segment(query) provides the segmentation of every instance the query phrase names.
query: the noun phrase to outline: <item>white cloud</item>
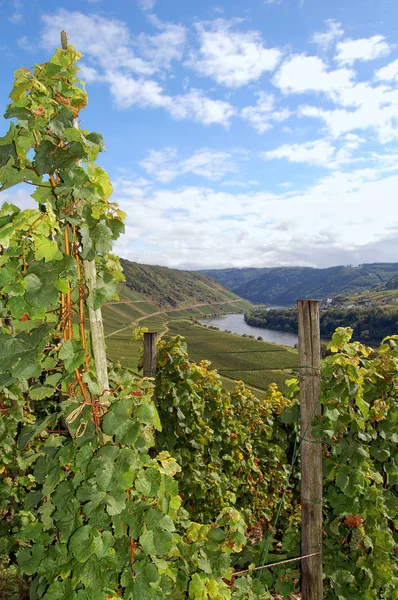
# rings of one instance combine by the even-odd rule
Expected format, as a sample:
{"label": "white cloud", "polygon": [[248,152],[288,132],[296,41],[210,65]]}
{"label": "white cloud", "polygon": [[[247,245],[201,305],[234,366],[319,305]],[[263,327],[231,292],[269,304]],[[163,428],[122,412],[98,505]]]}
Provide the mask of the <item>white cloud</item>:
{"label": "white cloud", "polygon": [[392,82],[398,80],[398,58],[392,62],[376,71],[375,76],[377,80]]}
{"label": "white cloud", "polygon": [[228,128],[230,119],[236,112],[232,105],[227,102],[208,98],[201,90],[192,89],[185,94],[179,95],[172,97],[167,97],[167,101],[166,108],[175,120],[192,119],[205,125],[220,124]]}
{"label": "white cloud", "polygon": [[267,160],[278,159],[284,159],[294,163],[304,163],[317,166],[322,166],[329,167],[330,163],[335,150],[334,146],[329,141],[321,139],[300,144],[288,144],[282,145],[273,150],[265,152],[261,155]]}
{"label": "white cloud", "polygon": [[360,162],[366,158],[359,152],[357,152],[361,145],[367,141],[366,139],[355,134],[347,133],[343,138],[340,147],[336,151],[332,165],[335,168],[340,165],[348,163]]}
{"label": "white cloud", "polygon": [[155,5],[156,0],[138,0],[138,3],[141,9],[145,11],[149,11],[153,9]]}
{"label": "white cloud", "polygon": [[327,28],[327,32],[318,32],[314,33],[311,39],[312,42],[320,46],[322,50],[327,50],[331,46],[333,42],[344,34],[344,31],[341,26],[341,23],[333,19],[328,19],[325,21]]}
{"label": "white cloud", "polygon": [[316,56],[308,56],[304,54],[300,54],[292,57],[285,61],[275,75],[273,81],[274,85],[278,87],[285,94],[293,93],[316,92],[330,92],[340,90],[343,88],[351,86],[354,75],[353,71],[346,68],[342,68],[334,70],[328,70],[327,66],[322,59]]}
{"label": "white cloud", "polygon": [[391,47],[386,41],[385,37],[381,35],[376,35],[369,38],[365,38],[353,40],[349,39],[339,42],[336,47],[337,55],[333,58],[341,65],[347,65],[352,66],[355,61],[369,61],[388,55],[391,51]]}
{"label": "white cloud", "polygon": [[[398,138],[398,89],[384,85],[374,85],[369,81],[356,81],[356,74],[353,70],[346,67],[341,67],[337,69],[330,69],[324,61],[317,56],[309,56],[302,54],[291,57],[283,63],[273,78],[273,83],[285,94],[298,94],[322,92],[334,104],[334,108],[325,108],[323,104],[307,104],[299,108],[298,113],[302,116],[318,118],[323,120],[332,136],[338,137],[346,133],[364,130],[373,130],[380,142],[384,142]],[[376,79],[387,81],[392,81],[398,72],[398,61],[395,61],[376,72]],[[365,51],[363,55],[364,61],[366,56]]]}
{"label": "white cloud", "polygon": [[278,147],[273,150],[262,153],[262,157],[266,160],[280,159],[284,159],[292,163],[299,163],[322,167],[335,170],[340,168],[344,164],[359,162],[365,157],[354,155],[355,152],[366,140],[355,134],[347,133],[338,144],[327,138],[310,141],[302,143],[284,144]]}
{"label": "white cloud", "polygon": [[271,94],[263,92],[258,93],[258,99],[256,105],[248,106],[242,109],[241,113],[241,117],[249,122],[251,126],[257,130],[260,135],[271,128],[275,122],[281,122],[289,118],[291,114],[289,110],[285,108],[278,110],[275,109],[275,97]]}
{"label": "white cloud", "polygon": [[21,36],[17,41],[18,46],[22,49],[26,51],[31,51],[32,49],[32,45],[28,37],[26,36]]}
{"label": "white cloud", "polygon": [[139,50],[141,55],[153,64],[157,66],[168,67],[173,60],[181,60],[186,40],[186,28],[181,25],[170,23],[162,23],[156,16],[152,15],[150,19],[151,24],[161,32],[153,36],[143,33],[138,36],[135,43]]}
{"label": "white cloud", "polygon": [[128,108],[135,105],[145,108],[163,108],[176,120],[192,119],[205,125],[218,124],[228,127],[229,122],[235,111],[229,103],[219,100],[209,99],[201,90],[191,89],[186,93],[172,97],[164,93],[162,86],[154,80],[146,79],[137,79],[118,73],[111,72],[106,75],[106,79],[110,85],[110,90],[119,108]]}
{"label": "white cloud", "polygon": [[32,186],[25,184],[20,184],[12,188],[1,192],[0,199],[0,206],[5,202],[13,204],[20,208],[21,210],[38,208],[38,203],[29,195],[34,192],[34,188]]}
{"label": "white cloud", "polygon": [[24,7],[22,0],[11,0],[11,4],[13,9],[14,9],[13,13],[9,16],[9,21],[15,25],[21,25],[24,21],[23,9]]}
{"label": "white cloud", "polygon": [[398,186],[398,167],[396,162],[386,167],[381,165],[345,173],[334,171],[321,178],[302,191],[289,191],[280,193],[215,191],[212,187],[185,186],[174,190],[159,188],[144,188],[131,181],[116,182],[114,198],[132,216],[127,219],[127,232],[114,249],[121,255],[141,262],[185,268],[240,266],[272,266],[292,264],[306,264],[314,266],[396,260],[396,237],[398,229],[398,218],[395,223],[391,219],[396,202],[396,190]]}
{"label": "white cloud", "polygon": [[[279,193],[216,191],[211,187],[185,186],[172,190],[155,187],[146,179],[125,177],[115,181],[113,198],[128,213],[126,234],[115,244],[115,252],[124,257],[146,263],[186,268],[241,266],[271,266],[301,264],[316,266],[381,261],[396,262],[398,219],[394,220],[398,179],[398,156],[376,157],[375,166],[355,170],[349,173],[334,171],[314,182],[304,190]],[[38,206],[29,196],[31,189],[22,184],[1,194],[1,200],[14,203],[22,209]],[[358,141],[349,135],[348,141]]]}
{"label": "white cloud", "polygon": [[372,87],[366,83],[360,83],[341,91],[335,95],[336,101],[341,105],[337,108],[328,110],[317,106],[304,106],[299,110],[302,116],[314,117],[322,119],[333,136],[338,137],[342,134],[355,131],[368,130],[374,131],[380,142],[384,143],[391,140],[398,139],[398,125],[397,121],[398,109],[398,90],[390,90],[384,86]]}
{"label": "white cloud", "polygon": [[180,176],[187,174],[192,174],[214,180],[222,179],[226,174],[236,172],[238,168],[231,153],[206,149],[196,150],[190,157],[183,159],[179,159],[176,148],[167,148],[161,151],[155,150],[150,151],[145,159],[139,163],[149,174],[162,183],[168,183]]}
{"label": "white cloud", "polygon": [[242,181],[234,179],[231,180],[226,180],[220,183],[221,188],[222,187],[230,187],[234,189],[241,188],[249,188],[253,186],[257,186],[261,183],[255,180]]}
{"label": "white cloud", "polygon": [[24,22],[23,13],[21,12],[16,11],[9,17],[9,21],[15,25],[20,25]]}
{"label": "white cloud", "polygon": [[85,81],[87,83],[92,83],[102,81],[104,80],[104,76],[100,74],[98,70],[90,66],[85,63],[80,63],[80,71],[81,69],[80,75],[81,79]]}
{"label": "white cloud", "polygon": [[132,40],[128,28],[124,22],[95,15],[86,15],[78,11],[70,12],[60,8],[55,14],[45,14],[41,17],[44,24],[44,28],[41,38],[41,45],[46,48],[51,49],[60,45],[59,34],[67,22],[70,43],[78,47],[81,52],[94,61],[103,69],[107,71],[118,71],[122,69],[143,76],[154,74],[155,67],[135,54],[132,45]]}
{"label": "white cloud", "polygon": [[265,48],[260,33],[256,31],[233,31],[234,22],[218,19],[212,22],[200,23],[196,24],[200,45],[199,51],[191,51],[189,60],[185,63],[202,76],[210,77],[220,84],[233,88],[241,87],[259,79],[264,72],[274,70],[281,58],[281,51],[276,48]]}
{"label": "white cloud", "polygon": [[158,108],[165,107],[167,101],[167,97],[163,95],[163,89],[156,81],[149,79],[138,79],[119,73],[108,72],[105,77],[110,86],[110,91],[114,98],[117,105],[121,108],[128,108],[134,105],[146,108]]}
{"label": "white cloud", "polygon": [[[377,148],[375,141],[398,140],[398,61],[384,60],[374,75],[365,75],[365,68],[355,71],[352,65],[387,53],[390,47],[382,36],[361,40],[344,40],[342,26],[334,20],[326,21],[326,31],[315,33],[312,39],[323,51],[337,44],[336,61],[331,66],[323,55],[291,54],[281,65],[282,53],[278,48],[267,49],[259,32],[243,30],[242,22],[219,20],[197,24],[199,44],[190,55],[189,65],[195,72],[213,79],[211,92],[192,88],[186,72],[172,72],[173,62],[182,60],[189,41],[195,43],[183,26],[173,23],[163,23],[153,15],[145,17],[149,25],[144,34],[134,35],[124,22],[102,16],[62,10],[45,16],[41,44],[47,48],[59,46],[59,32],[67,21],[73,42],[84,52],[83,77],[90,82],[99,82],[108,87],[116,105],[123,109],[133,106],[163,110],[174,119],[189,119],[207,125],[217,123],[227,128],[237,115],[260,133],[291,117],[301,117],[301,121],[289,120],[291,138],[281,137],[262,159],[286,160],[279,186],[274,177],[265,177],[264,171],[279,172],[275,165],[260,163],[261,183],[252,181],[256,171],[253,163],[246,181],[242,174],[243,150],[230,149],[219,136],[216,149],[207,147],[211,142],[184,141],[184,151],[164,147],[161,140],[140,164],[149,175],[144,179],[120,170],[123,179],[116,181],[114,197],[129,214],[126,234],[114,249],[122,255],[139,261],[184,267],[268,265],[301,263],[321,266],[367,260],[396,260],[392,239],[384,234],[393,223],[398,183],[398,153],[389,152],[390,147]],[[325,175],[316,180],[319,169],[301,169],[300,190],[296,186],[292,164],[325,168]],[[220,86],[228,86],[241,107],[236,110]],[[273,93],[259,80],[264,73],[273,78]],[[254,83],[251,102],[238,87]],[[199,177],[207,179],[207,186],[192,185]],[[21,37],[20,47],[29,47],[29,41]],[[20,192],[14,196],[23,203],[27,200]],[[306,189],[301,189],[304,181],[310,181]],[[183,181],[190,185],[173,187]],[[282,144],[288,138],[292,144]]]}
{"label": "white cloud", "polygon": [[[207,97],[200,89],[188,89],[186,93],[173,96],[168,95],[160,83],[153,78],[160,68],[169,66],[170,62],[181,57],[186,35],[185,28],[179,25],[163,23],[153,15],[149,20],[161,33],[152,36],[145,34],[132,38],[125,23],[95,15],[85,15],[79,12],[69,12],[61,8],[56,14],[42,16],[44,27],[41,38],[41,46],[51,48],[59,45],[59,32],[67,21],[71,33],[70,42],[75,43],[86,57],[82,69],[89,82],[97,81],[108,84],[116,105],[120,108],[128,108],[135,105],[145,108],[163,108],[176,120],[191,119],[205,125],[220,124],[227,127],[231,118],[235,113],[235,109],[227,102]],[[134,49],[138,49],[143,56],[138,56]]]}
{"label": "white cloud", "polygon": [[[332,70],[320,57],[302,54],[291,57],[284,62],[274,77],[273,82],[284,94],[322,93],[335,105],[330,109],[319,103],[300,107],[297,113],[302,116],[318,118],[324,122],[330,134],[336,138],[349,132],[365,130],[374,131],[379,141],[384,142],[398,138],[398,90],[384,85],[373,86],[370,81],[357,81],[355,72],[345,66]],[[348,40],[338,43],[336,57],[341,65],[351,65],[356,60],[368,60],[387,53],[391,50],[382,36],[375,36],[371,38],[352,41]],[[376,72],[376,80],[392,81],[398,71],[398,60]]]}

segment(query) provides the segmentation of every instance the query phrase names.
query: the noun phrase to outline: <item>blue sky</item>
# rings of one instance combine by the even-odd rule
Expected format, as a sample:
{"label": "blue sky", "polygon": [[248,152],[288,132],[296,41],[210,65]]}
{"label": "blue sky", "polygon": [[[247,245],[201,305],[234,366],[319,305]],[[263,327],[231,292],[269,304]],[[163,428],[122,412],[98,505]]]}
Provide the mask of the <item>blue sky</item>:
{"label": "blue sky", "polygon": [[[397,232],[398,152],[398,3],[394,0],[221,0],[217,2],[206,0],[68,0],[1,0],[0,45],[3,65],[0,74],[0,103],[5,108],[15,69],[45,61],[59,43],[59,30],[67,28],[71,42],[85,55],[81,63],[90,103],[81,116],[82,127],[103,133],[108,150],[100,159],[112,177],[115,199],[128,214],[126,234],[114,248],[121,256],[146,263],[188,268],[298,265],[325,266],[398,260]],[[2,199],[27,207],[31,201],[25,187],[3,193]],[[2,122],[1,135],[9,125]]]}

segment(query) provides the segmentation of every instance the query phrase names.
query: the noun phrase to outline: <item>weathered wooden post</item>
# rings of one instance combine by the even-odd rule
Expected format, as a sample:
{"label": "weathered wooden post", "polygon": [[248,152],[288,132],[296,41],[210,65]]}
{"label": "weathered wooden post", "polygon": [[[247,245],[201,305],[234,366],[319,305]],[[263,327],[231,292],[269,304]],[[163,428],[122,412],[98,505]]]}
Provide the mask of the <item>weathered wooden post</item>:
{"label": "weathered wooden post", "polygon": [[[321,552],[323,539],[322,528],[322,444],[312,436],[312,422],[315,416],[321,414],[320,395],[320,327],[319,300],[298,300],[298,340],[300,375],[300,424],[301,446],[301,504],[302,508],[301,543],[301,554],[305,555],[317,552]],[[322,553],[301,561],[301,588],[302,600],[323,600]]]}
{"label": "weathered wooden post", "polygon": [[[157,332],[144,332],[144,348],[143,367],[143,371],[144,377],[156,377],[156,368],[157,336]],[[155,402],[156,397],[154,390],[153,399]]]}
{"label": "weathered wooden post", "polygon": [[[101,308],[95,309],[89,307],[89,314],[91,342],[93,352],[97,382],[100,390],[101,398],[101,403],[108,404],[109,388],[108,372],[104,331]],[[83,264],[86,284],[90,294],[97,288],[97,277],[95,260],[89,261],[84,259]],[[61,33],[61,46],[64,51],[68,48],[68,37],[67,32],[63,30]],[[78,119],[73,119],[73,126],[77,129],[79,129]],[[76,164],[80,165],[79,160]]]}

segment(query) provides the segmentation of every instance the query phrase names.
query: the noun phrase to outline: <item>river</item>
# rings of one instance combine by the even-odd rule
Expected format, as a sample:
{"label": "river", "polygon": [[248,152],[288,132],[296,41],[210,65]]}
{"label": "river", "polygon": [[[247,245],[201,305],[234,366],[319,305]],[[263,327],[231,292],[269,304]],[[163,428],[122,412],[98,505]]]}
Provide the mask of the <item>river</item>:
{"label": "river", "polygon": [[215,326],[222,330],[229,330],[235,333],[253,335],[256,337],[261,336],[264,341],[271,342],[281,345],[290,346],[292,347],[298,343],[298,338],[295,334],[248,325],[244,320],[244,314],[229,314],[216,317],[205,318],[199,320],[201,324]]}

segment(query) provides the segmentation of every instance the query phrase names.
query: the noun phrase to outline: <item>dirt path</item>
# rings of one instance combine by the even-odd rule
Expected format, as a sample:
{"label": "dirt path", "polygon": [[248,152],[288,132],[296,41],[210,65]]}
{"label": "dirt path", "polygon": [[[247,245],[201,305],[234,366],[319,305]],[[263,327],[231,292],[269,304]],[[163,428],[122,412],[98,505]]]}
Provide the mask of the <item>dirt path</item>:
{"label": "dirt path", "polygon": [[210,304],[206,302],[194,304],[189,305],[177,308],[173,308],[162,310],[140,317],[136,320],[132,321],[126,326],[110,333],[105,336],[107,338],[121,332],[142,321],[153,317],[158,315],[165,314],[178,310],[186,310],[202,306],[208,306],[223,304],[233,304],[241,301],[241,298],[236,300],[227,301],[221,301],[215,302]]}
{"label": "dirt path", "polygon": [[103,305],[105,306],[117,304],[133,304],[145,302],[147,301],[143,300],[135,300],[137,301],[129,300],[125,300],[121,299],[123,300],[111,301],[107,302]]}
{"label": "dirt path", "polygon": [[164,330],[160,333],[159,334],[159,338],[161,338],[166,334],[169,332],[169,326],[168,328],[169,321],[166,321],[164,324]]}

